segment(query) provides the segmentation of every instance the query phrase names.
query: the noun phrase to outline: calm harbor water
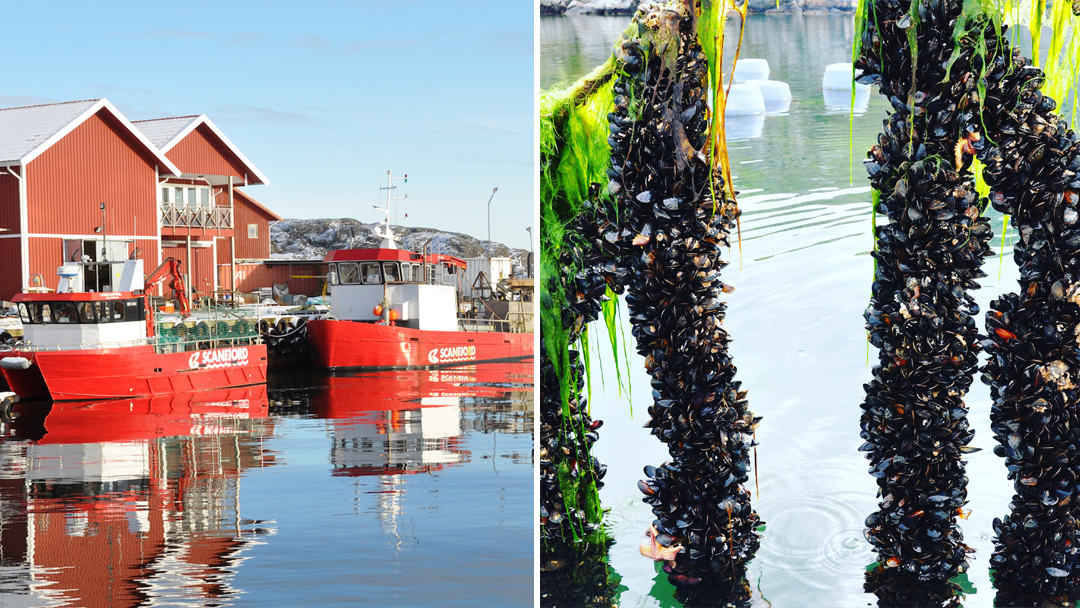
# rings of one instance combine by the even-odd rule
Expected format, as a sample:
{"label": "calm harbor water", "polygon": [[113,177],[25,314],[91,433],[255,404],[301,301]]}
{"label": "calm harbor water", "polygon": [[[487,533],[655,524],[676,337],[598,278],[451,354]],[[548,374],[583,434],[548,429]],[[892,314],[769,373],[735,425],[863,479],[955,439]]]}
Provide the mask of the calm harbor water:
{"label": "calm harbor water", "polygon": [[533,599],[533,370],[532,363],[417,372],[389,372],[352,376],[287,376],[268,388],[233,389],[199,397],[89,403],[17,404],[18,417],[0,430],[0,606],[356,606],[531,606]]}
{"label": "calm harbor water", "polygon": [[[793,96],[790,112],[755,120],[728,120],[731,164],[743,214],[741,248],[734,246],[724,280],[735,286],[725,324],[734,339],[731,349],[752,410],[765,417],[758,431],[756,475],[760,492],[754,490],[754,471],[748,484],[755,508],[767,524],[761,547],[749,569],[756,604],[778,606],[873,606],[878,598],[863,591],[864,572],[876,560],[863,536],[863,520],[876,509],[876,487],[858,445],[862,386],[871,376],[863,317],[873,275],[869,185],[860,161],[880,130],[887,103],[874,92],[857,103],[853,124],[843,100],[827,99],[820,83],[827,64],[850,61],[853,28],[851,15],[801,15],[750,15],[741,57],[768,59],[772,79],[789,83]],[[667,461],[666,447],[643,428],[651,388],[640,357],[634,352],[628,319],[624,309],[620,339],[628,339],[630,399],[618,390],[610,348],[602,347],[592,357],[601,363],[604,379],[593,379],[592,414],[605,421],[594,454],[609,467],[601,497],[615,542],[609,554],[612,567],[621,578],[623,606],[678,606],[660,566],[641,556],[637,550],[653,517],[636,486],[645,465]],[[968,457],[970,518],[959,521],[966,542],[976,550],[970,568],[964,606],[992,606],[995,593],[989,578],[993,517],[1005,517],[1012,494],[1003,459],[994,456],[989,420],[989,388],[976,380],[966,399],[978,452]],[[541,87],[579,79],[606,58],[628,17],[542,17],[541,22]],[[977,299],[983,311],[999,293],[1015,290],[1017,272],[1011,257],[1011,236],[1006,238],[1003,261],[987,260]],[[854,180],[849,182],[849,125],[855,154]],[[606,332],[599,323],[592,344],[607,344]],[[994,230],[1000,234],[1002,217],[990,210]],[[1001,239],[990,244],[1000,252]]]}

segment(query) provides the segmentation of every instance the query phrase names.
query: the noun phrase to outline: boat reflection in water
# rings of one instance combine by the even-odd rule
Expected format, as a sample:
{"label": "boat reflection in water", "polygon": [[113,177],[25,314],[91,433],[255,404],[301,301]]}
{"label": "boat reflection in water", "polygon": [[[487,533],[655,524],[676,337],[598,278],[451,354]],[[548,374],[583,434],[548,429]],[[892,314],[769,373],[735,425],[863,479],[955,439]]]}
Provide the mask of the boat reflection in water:
{"label": "boat reflection in water", "polygon": [[[529,429],[521,432],[531,432],[530,404],[513,405],[515,396],[531,398],[531,391],[522,390],[523,383],[532,385],[532,362],[507,364],[487,364],[450,369],[419,371],[391,371],[352,375],[326,376],[307,396],[311,415],[328,420],[334,443],[331,458],[336,476],[394,475],[436,471],[470,459],[470,453],[462,448],[461,436],[465,430],[514,432],[513,424],[507,424],[516,411],[523,424],[527,417]],[[470,401],[468,417],[462,407],[462,398]]]}
{"label": "boat reflection in water", "polygon": [[332,377],[298,376],[267,393],[265,385],[182,397],[86,403],[16,404],[16,418],[0,427],[0,606],[301,606],[361,597],[370,605],[532,605],[532,366],[480,366],[469,368]]}
{"label": "boat reflection in water", "polygon": [[192,394],[101,402],[56,402],[41,420],[42,404],[18,404],[19,417],[5,427],[0,442],[0,571],[0,588],[4,605],[126,606],[175,603],[192,604],[216,603],[239,593],[230,583],[248,548],[274,532],[272,525],[243,519],[240,509],[240,477],[249,469],[274,465],[274,458],[262,447],[263,438],[272,434],[265,385]]}
{"label": "boat reflection in water", "polygon": [[[384,531],[398,543],[397,518],[403,513],[409,474],[434,473],[470,462],[473,453],[466,449],[465,433],[490,434],[494,443],[500,433],[532,434],[532,367],[530,363],[486,364],[449,369],[418,371],[387,371],[362,374],[325,376],[302,396],[311,415],[327,420],[327,430],[332,440],[331,459],[333,476],[356,478],[360,494],[374,495],[374,504],[368,507],[376,512]],[[510,454],[515,460],[531,462],[531,454]],[[365,508],[360,500],[355,507],[358,514]]]}

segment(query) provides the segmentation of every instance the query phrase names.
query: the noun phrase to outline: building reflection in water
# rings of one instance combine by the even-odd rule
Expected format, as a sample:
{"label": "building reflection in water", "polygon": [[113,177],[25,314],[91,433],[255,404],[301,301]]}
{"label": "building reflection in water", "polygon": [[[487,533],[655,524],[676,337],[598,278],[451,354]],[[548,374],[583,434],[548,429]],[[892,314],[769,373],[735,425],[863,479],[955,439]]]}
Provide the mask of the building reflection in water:
{"label": "building reflection in water", "polygon": [[532,363],[470,366],[443,370],[417,371],[394,371],[322,377],[317,388],[279,396],[281,400],[303,401],[311,415],[327,420],[327,428],[332,444],[330,455],[334,476],[356,478],[354,511],[360,515],[363,496],[374,496],[373,508],[391,545],[399,549],[405,544],[418,542],[401,528],[409,475],[437,473],[471,461],[473,454],[465,448],[465,433],[491,434],[493,443],[490,458],[495,462],[500,456],[531,464],[532,454],[498,452],[497,434],[532,434],[533,425]]}
{"label": "building reflection in water", "polygon": [[[482,366],[452,370],[315,378],[316,387],[275,391],[275,418],[270,418],[266,388],[233,389],[197,397],[86,403],[17,404],[15,421],[0,424],[0,606],[80,606],[227,605],[262,590],[237,588],[238,572],[256,545],[268,543],[272,554],[277,523],[255,520],[270,509],[241,501],[241,481],[256,469],[282,463],[268,446],[274,433],[289,433],[280,418],[296,414],[307,420],[287,423],[297,430],[313,424],[325,427],[331,476],[352,482],[355,513],[370,513],[378,517],[378,531],[393,550],[416,542],[417,532],[431,526],[433,513],[463,496],[460,484],[472,477],[452,475],[454,470],[489,461],[497,472],[504,462],[531,468],[531,442],[521,440],[533,431],[532,366]],[[410,500],[407,491],[432,476],[446,476],[420,494]],[[485,512],[510,519],[499,502]],[[278,403],[296,403],[297,411]],[[249,570],[265,564],[252,560]]]}
{"label": "building reflection in water", "polygon": [[179,397],[88,403],[56,403],[41,421],[42,404],[19,404],[20,418],[9,424],[0,443],[0,599],[5,606],[34,605],[120,606],[217,603],[240,592],[230,584],[247,550],[274,532],[273,524],[243,519],[240,508],[240,477],[249,469],[274,465],[274,457],[263,447],[263,439],[273,433],[264,386]]}

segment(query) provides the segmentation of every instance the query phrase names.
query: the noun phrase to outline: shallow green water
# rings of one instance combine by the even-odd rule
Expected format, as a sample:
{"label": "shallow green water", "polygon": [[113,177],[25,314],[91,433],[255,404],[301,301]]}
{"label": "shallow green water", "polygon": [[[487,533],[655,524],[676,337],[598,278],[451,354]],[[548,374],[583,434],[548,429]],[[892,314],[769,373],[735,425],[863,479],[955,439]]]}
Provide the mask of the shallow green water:
{"label": "shallow green water", "polygon": [[[854,181],[849,181],[849,111],[827,105],[820,83],[827,64],[850,61],[852,33],[851,15],[750,15],[741,56],[768,59],[772,79],[788,82],[794,97],[788,114],[765,117],[762,124],[729,120],[729,131],[759,136],[731,141],[730,154],[742,215],[742,256],[735,248],[723,280],[736,286],[725,323],[734,340],[731,349],[752,410],[765,417],[758,431],[757,470],[761,490],[752,500],[768,529],[749,569],[757,603],[778,606],[874,606],[878,598],[863,591],[864,573],[875,558],[863,536],[863,519],[876,509],[876,488],[859,447],[859,408],[870,373],[862,313],[868,301],[873,270],[869,186],[860,161],[880,130],[886,103],[873,91],[866,109],[854,116]],[[607,348],[595,355],[606,371],[606,385],[593,381],[593,416],[605,420],[594,454],[610,468],[601,495],[616,542],[610,551],[611,565],[622,578],[622,606],[673,606],[672,589],[656,564],[639,555],[638,546],[653,516],[635,486],[646,464],[658,465],[667,459],[665,446],[642,428],[651,388],[641,360],[629,347],[634,417],[614,386],[614,366]],[[1003,460],[993,455],[988,386],[976,381],[967,397],[977,452],[968,459],[970,519],[959,521],[966,542],[976,549],[968,576],[975,590],[964,599],[964,606],[992,606],[994,594],[988,573],[993,517],[1004,517],[1012,493]],[[577,79],[602,61],[629,19],[620,17],[554,17],[541,19],[541,87]],[[976,295],[983,310],[999,292],[1015,290],[1016,271],[1007,240],[1003,265],[988,259],[982,288]],[[599,325],[593,344],[606,344],[606,335]],[[990,212],[995,231],[1000,231],[1001,215]],[[630,326],[623,314],[623,336],[630,337]],[[996,238],[991,244],[996,252],[1002,243]]]}

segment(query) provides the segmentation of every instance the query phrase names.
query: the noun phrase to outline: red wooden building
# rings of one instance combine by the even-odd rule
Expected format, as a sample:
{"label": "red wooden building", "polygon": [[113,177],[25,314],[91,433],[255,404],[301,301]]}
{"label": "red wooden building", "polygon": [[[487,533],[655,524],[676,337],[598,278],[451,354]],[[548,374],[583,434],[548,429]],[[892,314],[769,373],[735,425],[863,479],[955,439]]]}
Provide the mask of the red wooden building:
{"label": "red wooden building", "polygon": [[238,187],[265,184],[269,181],[205,115],[129,122],[107,99],[101,99],[5,109],[0,109],[0,299],[8,300],[28,285],[56,288],[56,270],[63,262],[87,255],[93,260],[126,258],[133,254],[143,258],[148,272],[167,255],[178,259],[196,295],[209,296],[219,289],[252,290],[263,285],[241,284],[237,276],[248,275],[237,266],[270,259],[269,223],[281,218]]}

